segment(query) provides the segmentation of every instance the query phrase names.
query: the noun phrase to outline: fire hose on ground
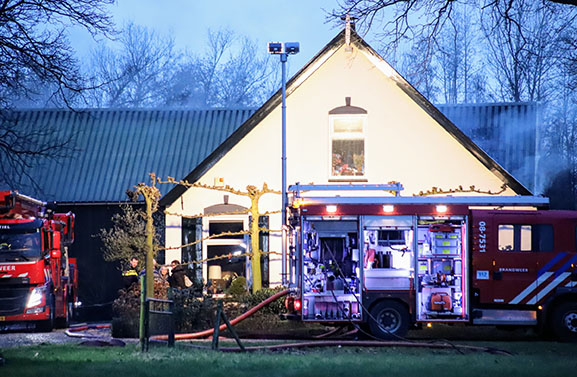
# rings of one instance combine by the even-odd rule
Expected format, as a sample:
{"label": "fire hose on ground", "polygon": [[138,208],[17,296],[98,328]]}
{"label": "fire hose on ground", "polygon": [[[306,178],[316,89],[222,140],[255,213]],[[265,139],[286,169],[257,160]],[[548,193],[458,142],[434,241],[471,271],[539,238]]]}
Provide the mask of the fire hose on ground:
{"label": "fire hose on ground", "polygon": [[73,326],[69,328],[65,331],[65,334],[70,337],[76,337],[80,338],[89,337],[84,333],[80,333],[80,332],[88,330],[93,330],[106,329],[111,328],[111,324],[83,324],[81,325]]}
{"label": "fire hose on ground", "polygon": [[[345,346],[360,347],[399,347],[422,348],[451,349],[455,349],[460,352],[464,351],[481,352],[485,352],[502,355],[511,355],[511,353],[503,350],[487,347],[481,347],[465,345],[457,345],[445,342],[441,343],[398,341],[364,341],[342,340],[319,340],[311,342],[288,343],[260,346],[249,346],[242,350],[238,348],[219,348],[223,352],[260,351],[265,350],[274,351],[301,348],[328,347],[341,347]],[[230,325],[236,325],[242,321],[276,300],[288,294],[290,290],[283,290],[260,303],[243,314],[230,321]],[[208,337],[214,333],[214,328],[194,333],[175,334],[175,340],[190,340]],[[105,324],[103,325],[86,325],[68,329],[65,333],[69,336],[83,336],[81,335],[72,333],[89,329],[97,329],[111,327]],[[160,335],[149,338],[155,341],[168,341],[168,335]],[[223,324],[219,327],[219,331],[225,330],[227,325]]]}
{"label": "fire hose on ground", "polygon": [[[238,323],[249,317],[264,307],[278,299],[288,294],[290,292],[288,289],[280,292],[270,297],[257,305],[246,312],[230,321],[230,324],[234,326]],[[186,340],[204,338],[209,336],[213,334],[214,328],[194,333],[175,334],[175,340]],[[149,339],[156,341],[168,341],[168,335],[159,335],[157,336],[153,336]],[[226,324],[222,324],[219,328],[219,332],[225,330],[227,326]]]}
{"label": "fire hose on ground", "polygon": [[[466,351],[475,352],[485,352],[502,355],[512,355],[508,352],[503,350],[487,347],[481,347],[465,345],[457,345],[445,342],[441,343],[398,341],[363,341],[341,340],[324,340],[321,341],[290,343],[272,345],[245,347],[243,351],[239,348],[220,348],[220,351],[225,352],[263,351],[264,350],[274,351],[298,348],[304,348],[345,346],[360,347],[400,347],[423,348],[450,349],[454,349],[460,352]],[[265,300],[238,317],[230,321],[230,325],[234,325],[249,317],[264,307],[278,299],[288,294],[290,290],[284,290]],[[190,340],[208,337],[214,333],[214,329],[210,329],[194,333],[175,334],[175,340]],[[168,335],[151,336],[151,340],[160,341],[168,341]],[[226,324],[222,324],[219,328],[219,332],[226,329]]]}

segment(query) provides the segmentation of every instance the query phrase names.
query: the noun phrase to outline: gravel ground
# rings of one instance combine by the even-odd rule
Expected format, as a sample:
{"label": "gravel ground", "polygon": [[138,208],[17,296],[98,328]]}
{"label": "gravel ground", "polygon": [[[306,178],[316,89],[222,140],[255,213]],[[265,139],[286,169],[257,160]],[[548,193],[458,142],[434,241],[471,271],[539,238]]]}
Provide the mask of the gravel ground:
{"label": "gravel ground", "polygon": [[6,332],[0,333],[0,348],[11,347],[15,347],[29,345],[36,345],[44,343],[51,344],[59,344],[78,343],[82,341],[82,338],[73,338],[66,335],[64,329],[60,329],[47,333],[23,332]]}
{"label": "gravel ground", "polygon": [[[77,332],[73,332],[74,336],[70,336],[66,334],[66,329],[58,329],[48,333],[42,333],[19,331],[0,332],[0,349],[10,347],[14,347],[44,344],[77,344],[82,342],[96,340],[108,342],[112,340],[110,329],[89,329]],[[138,339],[120,339],[125,343],[138,343]]]}

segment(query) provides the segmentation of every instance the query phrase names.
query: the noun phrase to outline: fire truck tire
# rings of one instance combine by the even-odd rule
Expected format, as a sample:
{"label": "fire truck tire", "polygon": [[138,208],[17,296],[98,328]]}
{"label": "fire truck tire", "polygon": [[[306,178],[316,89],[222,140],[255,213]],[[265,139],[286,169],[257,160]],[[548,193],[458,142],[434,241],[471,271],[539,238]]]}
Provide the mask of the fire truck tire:
{"label": "fire truck tire", "polygon": [[36,326],[36,330],[40,332],[50,332],[53,330],[54,326],[55,319],[54,317],[55,305],[54,300],[52,297],[50,300],[51,304],[50,305],[50,314],[49,319],[41,321],[38,321]]}
{"label": "fire truck tire", "polygon": [[567,301],[559,304],[553,311],[551,326],[555,335],[559,340],[569,342],[577,342],[577,302],[571,301]]}
{"label": "fire truck tire", "polygon": [[391,339],[405,336],[409,328],[410,317],[407,308],[402,304],[396,301],[390,300],[386,300],[378,303],[371,309],[369,319],[369,326],[372,334],[376,337],[383,339]]}

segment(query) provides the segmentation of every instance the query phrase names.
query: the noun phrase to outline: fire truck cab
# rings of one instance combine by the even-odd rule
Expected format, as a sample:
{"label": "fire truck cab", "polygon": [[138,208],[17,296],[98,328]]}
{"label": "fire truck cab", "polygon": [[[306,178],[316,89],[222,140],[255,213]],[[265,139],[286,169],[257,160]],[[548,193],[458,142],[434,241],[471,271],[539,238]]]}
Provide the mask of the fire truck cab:
{"label": "fire truck cab", "polygon": [[34,327],[42,331],[51,331],[54,326],[66,327],[72,317],[74,308],[78,306],[76,258],[68,258],[68,247],[74,240],[74,213],[61,214],[53,213],[46,208],[46,203],[40,201],[13,191],[1,191],[0,196],[0,329],[14,329]]}
{"label": "fire truck cab", "polygon": [[538,326],[551,328],[559,338],[577,340],[577,262],[576,243],[577,212],[541,210],[534,209],[548,204],[548,199],[537,197],[472,196],[468,197],[400,197],[401,185],[361,185],[359,189],[393,192],[394,196],[307,196],[310,191],[340,192],[352,189],[352,185],[291,185],[292,194],[290,212],[290,282],[295,294],[287,300],[287,307],[298,320],[342,323],[349,322],[366,324],[374,336],[385,338],[404,335],[410,327],[423,323],[437,322],[488,325]]}

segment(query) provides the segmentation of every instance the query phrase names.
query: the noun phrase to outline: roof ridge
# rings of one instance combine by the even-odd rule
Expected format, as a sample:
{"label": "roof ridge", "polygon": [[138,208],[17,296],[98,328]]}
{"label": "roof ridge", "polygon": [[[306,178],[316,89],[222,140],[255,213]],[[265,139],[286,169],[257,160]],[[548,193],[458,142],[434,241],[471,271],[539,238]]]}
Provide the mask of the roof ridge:
{"label": "roof ridge", "polygon": [[5,110],[3,111],[14,112],[19,112],[23,113],[28,112],[32,113],[35,112],[54,112],[77,113],[100,112],[156,112],[161,111],[166,112],[170,111],[179,112],[191,112],[230,111],[258,110],[259,107],[249,106],[245,107],[239,106],[232,106],[234,107],[196,108],[140,108],[20,108],[22,109],[17,108]]}

